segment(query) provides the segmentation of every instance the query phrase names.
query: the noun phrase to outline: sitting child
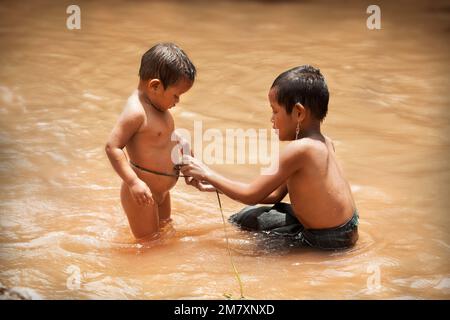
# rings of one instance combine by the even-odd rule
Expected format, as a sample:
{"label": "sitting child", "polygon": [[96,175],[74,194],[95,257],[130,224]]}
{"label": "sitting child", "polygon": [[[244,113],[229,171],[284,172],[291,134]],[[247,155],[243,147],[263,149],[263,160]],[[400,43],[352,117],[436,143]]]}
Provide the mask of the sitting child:
{"label": "sitting child", "polygon": [[[187,155],[183,157],[184,165],[181,170],[183,174],[195,177],[190,183],[200,189],[204,189],[200,182],[209,183],[231,198],[247,204],[276,204],[272,206],[251,206],[232,216],[230,220],[245,229],[270,232],[276,234],[291,235],[306,245],[323,249],[334,249],[352,247],[358,239],[358,214],[350,188],[336,159],[334,145],[331,139],[321,134],[321,124],[328,111],[329,92],[324,78],[318,69],[307,65],[291,69],[279,75],[275,80],[269,92],[268,97],[272,111],[273,128],[277,130],[280,141],[291,141],[280,155],[278,172],[271,175],[261,175],[249,184],[242,183],[225,178],[199,161]],[[289,193],[291,204],[279,202]]]}
{"label": "sitting child", "polygon": [[[169,190],[176,184],[179,172],[174,165],[174,161],[171,156],[174,148],[180,140],[171,138],[174,131],[174,120],[169,111],[179,102],[180,96],[192,87],[196,73],[196,69],[185,53],[176,44],[166,43],[156,45],[147,51],[142,57],[139,73],[140,79],[137,90],[130,96],[120,117],[111,134],[106,146],[106,152],[114,169],[123,181],[121,187],[121,202],[128,219],[131,230],[137,239],[147,239],[158,234],[160,223],[170,221],[171,207]],[[129,163],[123,150],[125,146],[130,159]]]}

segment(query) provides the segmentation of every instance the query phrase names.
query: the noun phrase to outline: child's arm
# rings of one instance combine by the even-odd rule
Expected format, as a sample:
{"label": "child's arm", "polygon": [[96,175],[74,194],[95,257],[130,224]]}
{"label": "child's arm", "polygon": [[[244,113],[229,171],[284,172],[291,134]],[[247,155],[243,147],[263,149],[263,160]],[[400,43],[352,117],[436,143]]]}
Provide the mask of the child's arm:
{"label": "child's arm", "polygon": [[[205,192],[213,192],[218,191],[215,187],[208,183],[202,182],[194,178],[189,178],[191,179],[185,178],[186,180],[186,184],[191,185],[195,187],[200,191]],[[221,193],[220,191],[219,189],[219,193]]]}
{"label": "child's arm", "polygon": [[[203,192],[215,192],[216,190],[217,189],[210,184],[201,182],[189,176],[185,176],[185,183],[188,185],[194,186],[194,187]],[[191,156],[192,157],[194,157],[194,153],[188,141],[175,131],[174,134],[178,144],[180,144],[181,148],[181,151],[182,155],[187,154]]]}
{"label": "child's arm", "polygon": [[266,198],[259,202],[261,204],[272,204],[280,202],[283,198],[287,195],[288,191],[286,183],[284,183],[274,191],[268,196]]}
{"label": "child's arm", "polygon": [[301,168],[301,165],[306,154],[304,146],[296,142],[288,145],[284,151],[280,154],[279,168],[276,173],[269,175],[261,175],[251,183],[247,184],[228,179],[213,171],[198,160],[185,155],[184,159],[187,164],[182,167],[183,174],[190,175],[200,181],[204,181],[208,182],[232,199],[248,204],[255,204],[260,203],[269,197],[273,191],[283,185],[292,174]]}
{"label": "child's arm", "polygon": [[122,114],[113,130],[105,147],[105,151],[113,167],[116,172],[128,186],[133,197],[139,205],[149,205],[153,204],[153,201],[150,190],[146,183],[139,179],[137,175],[130,166],[127,160],[123,149],[131,138],[139,129],[145,119],[145,115],[138,112],[129,107],[127,107]]}

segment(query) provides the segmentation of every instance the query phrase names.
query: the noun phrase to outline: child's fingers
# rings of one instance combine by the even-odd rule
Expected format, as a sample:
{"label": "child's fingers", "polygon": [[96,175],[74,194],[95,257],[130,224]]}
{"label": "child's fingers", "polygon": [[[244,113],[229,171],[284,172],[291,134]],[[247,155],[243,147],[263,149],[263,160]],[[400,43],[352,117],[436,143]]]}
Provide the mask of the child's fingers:
{"label": "child's fingers", "polygon": [[202,185],[200,181],[199,180],[195,180],[195,186],[199,191],[203,191],[202,189]]}
{"label": "child's fingers", "polygon": [[145,203],[149,205],[153,205],[154,201],[154,200],[151,193],[148,190],[145,194]]}
{"label": "child's fingers", "polygon": [[144,194],[141,199],[142,205],[145,206],[148,204],[148,199],[146,195],[147,194]]}
{"label": "child's fingers", "polygon": [[201,192],[202,191],[211,192],[211,191],[215,191],[215,189],[212,185],[208,183],[204,183],[200,182],[199,184]]}
{"label": "child's fingers", "polygon": [[192,170],[192,166],[190,165],[186,165],[188,164],[184,165],[183,165],[180,170],[183,175],[189,175],[190,171]]}
{"label": "child's fingers", "polygon": [[[135,200],[138,205],[141,206],[145,206],[149,204],[149,199],[146,193],[142,193],[144,194],[139,194],[135,196]],[[151,199],[151,194],[150,197]]]}
{"label": "child's fingers", "polygon": [[194,159],[189,155],[185,154],[184,156],[183,154],[182,160],[182,164],[190,164],[192,163],[192,159]]}
{"label": "child's fingers", "polygon": [[197,187],[197,182],[198,184],[197,180],[196,180],[192,177],[191,176],[187,182],[186,181],[187,185],[188,185],[192,186]]}
{"label": "child's fingers", "polygon": [[136,203],[140,206],[142,206],[142,201],[140,196],[136,196],[135,199]]}
{"label": "child's fingers", "polygon": [[147,199],[145,195],[143,195],[140,197],[141,203],[142,206],[146,206],[147,204]]}

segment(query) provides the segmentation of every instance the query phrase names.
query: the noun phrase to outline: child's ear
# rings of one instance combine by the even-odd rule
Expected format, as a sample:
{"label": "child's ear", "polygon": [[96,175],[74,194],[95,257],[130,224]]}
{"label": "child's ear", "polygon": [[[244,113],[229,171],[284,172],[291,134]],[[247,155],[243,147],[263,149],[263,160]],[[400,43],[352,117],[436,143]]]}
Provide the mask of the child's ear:
{"label": "child's ear", "polygon": [[158,90],[159,87],[162,86],[162,82],[158,79],[152,79],[148,81],[147,86],[149,89],[154,90]]}
{"label": "child's ear", "polygon": [[301,122],[306,118],[306,108],[300,103],[296,103],[294,107],[294,108],[296,111],[297,116],[297,120]]}

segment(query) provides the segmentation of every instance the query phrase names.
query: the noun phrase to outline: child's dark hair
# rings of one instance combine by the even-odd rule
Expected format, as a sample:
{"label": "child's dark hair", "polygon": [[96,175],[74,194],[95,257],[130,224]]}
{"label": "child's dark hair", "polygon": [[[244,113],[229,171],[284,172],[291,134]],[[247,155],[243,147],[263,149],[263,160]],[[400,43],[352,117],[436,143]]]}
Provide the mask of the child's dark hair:
{"label": "child's dark hair", "polygon": [[296,103],[300,103],[305,107],[311,110],[312,115],[321,121],[325,118],[328,110],[329,92],[324,78],[319,69],[317,69],[309,65],[304,65],[302,66],[296,67],[284,72],[277,77],[273,83],[271,88],[275,88],[278,103],[283,106],[288,114],[292,113],[293,108]]}
{"label": "child's dark hair", "polygon": [[151,48],[142,56],[139,74],[141,80],[158,79],[162,82],[164,88],[168,88],[169,86],[174,84],[179,80],[183,78],[193,82],[196,75],[196,69],[195,67],[183,50],[182,50],[176,45],[172,43],[159,43]]}

